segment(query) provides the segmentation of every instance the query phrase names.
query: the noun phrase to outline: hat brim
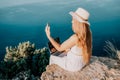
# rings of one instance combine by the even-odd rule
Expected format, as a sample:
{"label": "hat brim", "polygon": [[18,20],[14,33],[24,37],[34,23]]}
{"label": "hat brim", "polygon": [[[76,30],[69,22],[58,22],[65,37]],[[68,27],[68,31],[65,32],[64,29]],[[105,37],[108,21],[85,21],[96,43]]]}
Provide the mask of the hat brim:
{"label": "hat brim", "polygon": [[88,24],[90,27],[90,23],[89,22],[82,19],[73,12],[71,12],[73,11],[69,12],[69,14],[80,22]]}

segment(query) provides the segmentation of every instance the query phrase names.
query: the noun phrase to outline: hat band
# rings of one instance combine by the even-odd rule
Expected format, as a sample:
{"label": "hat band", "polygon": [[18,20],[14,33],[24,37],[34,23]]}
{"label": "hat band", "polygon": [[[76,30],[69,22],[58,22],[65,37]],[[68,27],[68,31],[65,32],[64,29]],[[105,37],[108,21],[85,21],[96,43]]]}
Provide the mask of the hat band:
{"label": "hat band", "polygon": [[84,19],[84,18],[80,16],[75,12],[75,16],[76,15],[82,19],[82,20],[87,21],[88,21],[88,19]]}

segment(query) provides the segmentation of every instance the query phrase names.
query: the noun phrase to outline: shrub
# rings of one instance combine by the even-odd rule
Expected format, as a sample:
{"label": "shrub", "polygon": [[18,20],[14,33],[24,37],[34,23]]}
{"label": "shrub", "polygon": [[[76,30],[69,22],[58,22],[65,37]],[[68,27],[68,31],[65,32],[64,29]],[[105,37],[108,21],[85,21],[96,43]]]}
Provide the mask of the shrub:
{"label": "shrub", "polygon": [[[27,78],[33,77],[40,76],[45,69],[49,62],[49,53],[47,48],[37,49],[35,48],[35,44],[33,44],[28,41],[27,42],[19,43],[20,44],[16,47],[6,47],[6,52],[5,56],[4,61],[1,61],[0,64],[0,79],[12,79],[14,76],[14,80],[18,75],[19,77],[19,73],[21,76],[20,72],[30,76],[30,77]],[[24,75],[23,77],[25,78]],[[30,74],[27,74],[28,73]]]}
{"label": "shrub", "polygon": [[120,61],[120,50],[117,49],[116,44],[115,46],[112,42],[108,41],[105,41],[106,45],[104,47],[104,51],[109,54],[107,55],[111,58],[115,59],[119,59]]}

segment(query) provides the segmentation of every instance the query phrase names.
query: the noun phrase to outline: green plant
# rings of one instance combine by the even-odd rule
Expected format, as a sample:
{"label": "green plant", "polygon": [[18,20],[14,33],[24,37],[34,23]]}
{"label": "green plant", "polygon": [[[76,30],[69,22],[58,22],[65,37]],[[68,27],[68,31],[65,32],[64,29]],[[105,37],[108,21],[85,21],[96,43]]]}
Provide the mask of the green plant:
{"label": "green plant", "polygon": [[117,48],[113,43],[109,41],[105,41],[106,45],[104,47],[104,51],[108,53],[108,55],[110,58],[119,59],[120,61],[120,52]]}
{"label": "green plant", "polygon": [[[11,47],[13,46],[7,47],[6,48],[6,52],[5,56],[4,61],[1,61],[0,64],[0,79],[12,79],[14,76],[14,78],[18,76],[19,76],[25,72],[25,74],[30,76],[30,77],[32,76],[37,77],[35,76],[39,76],[41,75],[44,70],[45,72],[46,67],[49,63],[49,53],[47,48],[37,49],[35,48],[35,44],[33,44],[28,41],[27,42],[19,43],[20,44],[16,47]],[[27,73],[28,71],[29,69],[29,74]],[[24,78],[26,77],[24,76],[23,76]]]}

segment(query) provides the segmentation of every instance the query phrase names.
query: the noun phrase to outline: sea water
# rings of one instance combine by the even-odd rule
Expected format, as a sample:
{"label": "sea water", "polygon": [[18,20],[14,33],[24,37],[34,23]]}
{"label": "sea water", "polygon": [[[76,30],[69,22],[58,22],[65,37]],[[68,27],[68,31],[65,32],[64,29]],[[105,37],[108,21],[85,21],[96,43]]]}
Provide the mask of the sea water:
{"label": "sea water", "polygon": [[103,51],[105,45],[105,41],[109,40],[112,41],[120,50],[120,31],[119,33],[120,27],[120,14],[119,16],[120,11],[119,0],[114,1],[110,0],[111,1],[106,1],[102,0],[100,3],[100,1],[88,0],[71,0],[73,1],[67,0],[62,0],[58,1],[54,0],[37,0],[33,1],[31,0],[27,2],[22,1],[18,3],[13,0],[9,1],[5,0],[7,1],[5,2],[0,1],[0,60],[2,60],[3,59],[6,52],[5,51],[5,47],[8,46],[17,46],[19,42],[29,41],[36,44],[36,48],[41,48],[47,46],[48,39],[47,38],[45,34],[45,27],[47,22],[50,24],[51,28],[51,35],[54,37],[60,37],[61,42],[62,42],[68,38],[73,34],[71,26],[71,21],[72,19],[70,15],[69,14],[70,11],[75,11],[78,7],[82,7],[86,9],[91,13],[89,21],[91,25],[90,26],[92,32],[93,40],[93,55],[100,56],[105,56],[107,55],[104,50]]}

